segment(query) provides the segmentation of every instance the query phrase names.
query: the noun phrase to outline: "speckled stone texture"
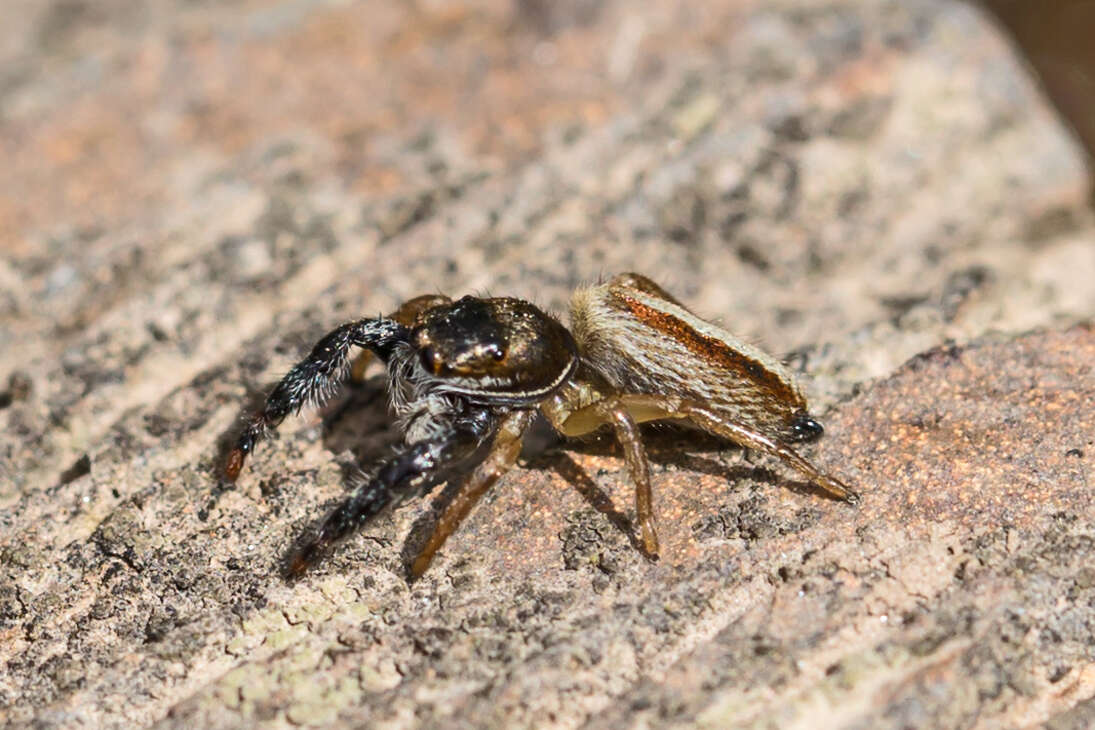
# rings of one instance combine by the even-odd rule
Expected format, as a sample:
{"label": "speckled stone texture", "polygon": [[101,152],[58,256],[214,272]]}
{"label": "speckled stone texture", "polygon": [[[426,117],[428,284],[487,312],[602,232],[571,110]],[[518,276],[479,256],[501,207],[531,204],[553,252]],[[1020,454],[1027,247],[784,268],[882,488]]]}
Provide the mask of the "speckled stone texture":
{"label": "speckled stone texture", "polygon": [[[1095,241],[1083,159],[994,27],[970,5],[936,0],[431,2],[8,0],[0,30],[0,644],[0,724],[15,727],[477,727],[1080,728],[1095,723],[1095,329]],[[607,439],[562,447],[545,439],[486,498],[420,581],[408,582],[405,567],[452,490],[444,488],[377,521],[301,583],[285,584],[278,569],[290,544],[344,494],[354,464],[383,458],[394,441],[378,376],[320,412],[289,420],[244,470],[237,490],[217,491],[214,470],[242,414],[324,332],[344,319],[387,311],[404,298],[428,292],[518,294],[560,312],[574,286],[622,270],[645,271],[698,311],[788,357],[802,375],[828,434],[804,451],[863,492],[858,509],[824,498],[778,464],[686,431],[652,429],[648,437],[664,556],[651,564],[634,549],[632,491],[618,450]]]}

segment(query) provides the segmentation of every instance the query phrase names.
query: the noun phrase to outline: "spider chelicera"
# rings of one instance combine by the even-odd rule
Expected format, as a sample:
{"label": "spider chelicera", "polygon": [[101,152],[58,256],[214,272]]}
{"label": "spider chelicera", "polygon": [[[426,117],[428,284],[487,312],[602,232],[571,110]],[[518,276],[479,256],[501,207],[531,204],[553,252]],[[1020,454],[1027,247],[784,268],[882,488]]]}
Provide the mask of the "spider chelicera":
{"label": "spider chelicera", "polygon": [[[647,277],[630,272],[574,293],[570,305],[570,329],[526,300],[508,298],[422,296],[406,302],[392,316],[351,321],[330,332],[270,392],[261,411],[248,421],[227,459],[224,478],[233,483],[257,441],[305,404],[322,404],[351,371],[359,377],[372,354],[387,363],[391,407],[406,438],[397,453],[374,470],[292,554],[288,575],[299,576],[339,541],[359,529],[386,508],[420,494],[463,470],[466,476],[410,569],[413,576],[421,576],[438,550],[480,498],[516,462],[526,430],[539,412],[564,436],[579,436],[608,425],[620,443],[636,490],[636,508],[642,547],[651,558],[658,554],[648,462],[637,424],[648,421],[681,420],[748,448],[774,455],[830,494],[855,504],[857,494],[798,455],[789,444],[818,437],[824,429],[808,412],[805,396],[781,362],[697,316]],[[367,350],[354,362],[349,358],[355,346]]]}

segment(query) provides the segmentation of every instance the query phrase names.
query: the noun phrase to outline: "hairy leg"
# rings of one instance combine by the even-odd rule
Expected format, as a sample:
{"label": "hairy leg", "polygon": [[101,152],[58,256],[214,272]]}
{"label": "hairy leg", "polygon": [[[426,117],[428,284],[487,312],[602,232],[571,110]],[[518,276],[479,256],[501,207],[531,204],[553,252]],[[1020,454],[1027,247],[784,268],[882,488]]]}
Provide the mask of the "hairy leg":
{"label": "hairy leg", "polygon": [[[392,320],[408,328],[412,327],[419,314],[424,311],[445,303],[451,302],[451,298],[443,295],[431,295],[418,296],[405,302],[386,318]],[[372,360],[373,354],[370,350],[365,350],[355,358],[350,368],[350,380],[355,383],[363,382],[365,371]]]}
{"label": "hairy leg", "polygon": [[623,449],[632,480],[635,485],[636,511],[644,548],[649,556],[654,557],[659,554],[659,543],[655,526],[652,491],[647,456],[638,428],[638,424],[625,408],[613,407],[608,413],[617,438]]}
{"label": "hairy leg", "polygon": [[[644,545],[649,552],[656,552],[656,537],[653,533],[653,521],[649,475],[644,453],[641,458],[633,452],[643,450],[635,423],[640,422],[672,419],[687,420],[701,428],[745,447],[776,456],[829,493],[851,504],[859,502],[859,495],[836,478],[823,473],[781,441],[747,426],[733,421],[704,405],[669,396],[637,394],[626,394],[607,398],[569,411],[564,401],[555,401],[546,411],[554,426],[566,436],[579,436],[611,423],[624,450],[636,489],[637,510],[643,531]],[[650,550],[647,522],[654,541],[654,551]]]}
{"label": "hairy leg", "polygon": [[501,423],[489,453],[484,460],[468,477],[461,486],[456,496],[443,513],[429,539],[412,563],[411,574],[416,578],[421,576],[429,566],[435,554],[470,512],[482,496],[513,466],[520,452],[524,434],[534,416],[534,411],[515,411],[506,416]]}
{"label": "hairy leg", "polygon": [[703,429],[733,441],[747,448],[755,449],[777,457],[829,493],[851,504],[857,504],[860,499],[859,495],[838,479],[822,472],[787,445],[778,440],[739,423],[735,423],[721,414],[698,404],[683,403],[678,412]]}
{"label": "hairy leg", "polygon": [[[651,558],[659,554],[659,543],[655,526],[652,492],[648,461],[638,428],[638,420],[616,397],[608,397],[570,412],[563,398],[553,402],[545,408],[545,413],[554,426],[565,436],[575,437],[589,433],[606,424],[611,425],[615,435],[622,448],[632,481],[635,486],[636,512],[644,550]],[[577,401],[589,396],[576,388],[571,391]]]}
{"label": "hairy leg", "polygon": [[434,438],[410,444],[382,465],[325,519],[318,532],[302,542],[292,555],[287,568],[288,577],[298,577],[330,550],[332,546],[366,524],[388,506],[417,495],[424,489],[439,482],[448,468],[475,453],[489,433],[485,425],[489,423],[488,418],[462,420]]}
{"label": "hairy leg", "polygon": [[[666,419],[684,419],[707,431],[732,441],[744,447],[763,452],[777,457],[831,494],[853,505],[859,501],[859,496],[839,480],[822,472],[780,440],[748,426],[734,421],[703,404],[669,396],[634,394],[625,394],[608,399],[624,408],[639,422]],[[593,414],[588,412],[594,405],[573,412],[567,421],[568,425],[572,419],[577,423],[587,423]]]}
{"label": "hairy leg", "polygon": [[407,336],[407,329],[395,321],[384,319],[365,319],[342,325],[328,334],[317,343],[309,355],[289,371],[267,396],[263,409],[250,419],[228,456],[223,475],[228,482],[235,482],[247,455],[269,430],[275,428],[291,413],[297,412],[306,404],[318,405],[325,402],[345,377],[350,349],[355,346],[366,347],[386,359],[394,345],[405,340]]}

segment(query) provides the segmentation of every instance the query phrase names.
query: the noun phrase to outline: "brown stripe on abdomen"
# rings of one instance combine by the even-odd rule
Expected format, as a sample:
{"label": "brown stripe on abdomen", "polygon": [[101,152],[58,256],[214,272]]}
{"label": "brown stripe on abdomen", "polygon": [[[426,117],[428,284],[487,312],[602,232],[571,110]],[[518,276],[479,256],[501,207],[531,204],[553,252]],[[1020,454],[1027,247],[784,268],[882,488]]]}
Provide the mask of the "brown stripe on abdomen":
{"label": "brown stripe on abdomen", "polygon": [[725,370],[729,377],[735,377],[752,383],[769,397],[788,404],[803,405],[801,396],[792,384],[757,360],[748,356],[721,340],[701,333],[680,317],[643,303],[617,290],[609,294],[616,306],[627,311],[638,320],[652,329],[680,343],[710,367]]}

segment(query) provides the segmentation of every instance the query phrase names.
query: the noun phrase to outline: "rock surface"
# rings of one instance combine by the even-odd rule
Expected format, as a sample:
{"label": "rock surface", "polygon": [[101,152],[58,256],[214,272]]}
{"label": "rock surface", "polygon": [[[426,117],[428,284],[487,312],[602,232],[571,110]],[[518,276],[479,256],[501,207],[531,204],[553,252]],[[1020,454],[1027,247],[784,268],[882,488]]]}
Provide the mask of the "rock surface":
{"label": "rock surface", "polygon": [[[41,727],[875,727],[1083,727],[1095,722],[1095,471],[1095,256],[1083,159],[993,27],[969,5],[939,1],[818,0],[616,3],[585,0],[407,4],[351,2],[144,3],[17,0],[0,43],[0,389],[0,723]],[[427,291],[513,293],[562,312],[570,289],[602,274],[634,269],[649,273],[698,310],[784,354],[801,370],[828,435],[807,451],[864,493],[858,509],[824,499],[774,464],[685,432],[650,433],[663,559],[650,564],[633,547],[627,472],[610,442],[534,451],[486,498],[420,581],[409,583],[404,569],[445,496],[444,490],[379,520],[302,582],[286,585],[278,571],[287,547],[343,493],[352,464],[381,458],[394,440],[377,378],[322,413],[288,421],[247,467],[235,491],[214,489],[219,450],[246,408],[331,325]]]}

